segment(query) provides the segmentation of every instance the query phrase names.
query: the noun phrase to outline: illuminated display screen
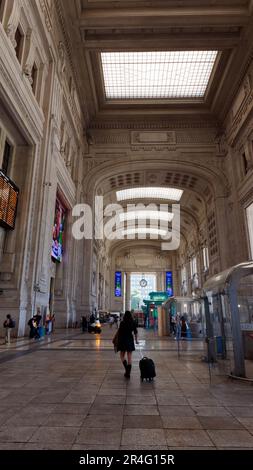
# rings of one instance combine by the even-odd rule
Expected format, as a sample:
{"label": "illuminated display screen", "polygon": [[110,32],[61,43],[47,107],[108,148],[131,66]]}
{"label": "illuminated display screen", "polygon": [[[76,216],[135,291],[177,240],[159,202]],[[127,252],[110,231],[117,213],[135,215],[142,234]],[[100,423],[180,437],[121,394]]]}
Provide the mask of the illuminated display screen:
{"label": "illuminated display screen", "polygon": [[167,271],[166,274],[166,291],[169,297],[173,296],[173,284],[172,275],[172,271]]}
{"label": "illuminated display screen", "polygon": [[7,229],[15,229],[15,222],[17,210],[18,198],[19,194],[19,190],[13,182],[0,170],[0,225]]}
{"label": "illuminated display screen", "polygon": [[122,273],[118,271],[116,271],[115,274],[115,297],[121,297],[122,293]]}
{"label": "illuminated display screen", "polygon": [[64,230],[66,214],[66,210],[65,208],[58,199],[56,200],[55,215],[53,231],[53,238],[51,255],[53,260],[58,262],[62,262],[63,248],[64,234]]}

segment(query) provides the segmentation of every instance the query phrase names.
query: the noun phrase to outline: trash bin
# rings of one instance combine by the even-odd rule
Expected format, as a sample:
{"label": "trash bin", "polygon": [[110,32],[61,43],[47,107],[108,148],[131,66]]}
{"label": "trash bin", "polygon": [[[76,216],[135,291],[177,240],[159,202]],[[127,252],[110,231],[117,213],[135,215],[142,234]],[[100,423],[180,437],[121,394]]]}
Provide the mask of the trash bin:
{"label": "trash bin", "polygon": [[215,338],[211,337],[211,338],[206,337],[205,341],[207,345],[207,356],[206,361],[210,363],[217,362],[216,353],[215,342]]}
{"label": "trash bin", "polygon": [[219,354],[223,354],[223,343],[222,336],[216,336],[215,339],[215,343],[216,353]]}
{"label": "trash bin", "polygon": [[44,326],[40,326],[38,329],[38,332],[40,336],[41,337],[45,336],[45,327]]}

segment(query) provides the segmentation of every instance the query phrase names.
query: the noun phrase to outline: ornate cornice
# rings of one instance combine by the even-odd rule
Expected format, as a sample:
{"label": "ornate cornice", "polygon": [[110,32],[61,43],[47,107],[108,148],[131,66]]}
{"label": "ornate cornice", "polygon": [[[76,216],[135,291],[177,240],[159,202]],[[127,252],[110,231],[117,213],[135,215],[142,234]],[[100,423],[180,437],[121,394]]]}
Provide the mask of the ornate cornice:
{"label": "ornate cornice", "polygon": [[119,121],[118,122],[116,118],[115,121],[97,122],[91,122],[89,128],[90,130],[95,129],[100,130],[117,129],[142,130],[170,129],[168,130],[183,129],[211,129],[209,128],[217,129],[218,123],[214,121],[203,121],[205,120],[197,121],[166,121],[162,120],[150,122],[146,121]]}
{"label": "ornate cornice", "polygon": [[[145,151],[158,150],[156,151],[170,150],[168,151],[174,150],[179,146],[185,147],[194,145],[199,147],[210,146],[217,147],[217,129],[211,128],[205,129],[207,128],[198,129],[192,128],[190,129],[184,129],[170,130],[166,129],[140,130],[140,129],[133,131],[129,129],[121,129],[117,131],[114,129],[106,130],[108,131],[94,129],[90,130],[90,151],[92,147],[101,146],[120,147],[129,148],[134,152],[143,150]],[[219,138],[218,152],[221,153],[221,143]]]}

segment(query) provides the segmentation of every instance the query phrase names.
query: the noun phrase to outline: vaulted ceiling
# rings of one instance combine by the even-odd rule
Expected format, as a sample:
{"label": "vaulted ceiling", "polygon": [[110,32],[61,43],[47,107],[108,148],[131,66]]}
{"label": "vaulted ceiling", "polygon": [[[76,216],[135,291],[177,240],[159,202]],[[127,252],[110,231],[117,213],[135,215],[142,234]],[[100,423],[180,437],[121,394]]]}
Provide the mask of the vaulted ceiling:
{"label": "vaulted ceiling", "polygon": [[[144,119],[179,119],[205,119],[222,122],[247,68],[253,49],[253,0],[247,0],[158,0],[154,1],[136,0],[119,0],[115,1],[101,0],[60,0],[73,63],[76,71],[77,81],[87,127],[95,123],[115,120]],[[200,99],[162,99],[114,100],[106,98],[101,63],[101,52],[160,51],[179,51],[182,50],[211,50],[220,52],[205,96]]]}

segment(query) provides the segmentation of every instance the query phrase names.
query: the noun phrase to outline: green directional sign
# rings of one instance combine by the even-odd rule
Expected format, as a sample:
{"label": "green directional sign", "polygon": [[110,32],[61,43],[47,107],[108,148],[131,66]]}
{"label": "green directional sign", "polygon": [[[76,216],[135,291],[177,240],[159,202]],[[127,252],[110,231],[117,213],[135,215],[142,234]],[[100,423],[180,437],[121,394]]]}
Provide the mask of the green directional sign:
{"label": "green directional sign", "polygon": [[167,300],[169,296],[166,292],[153,292],[149,293],[150,300],[154,302],[163,302]]}

